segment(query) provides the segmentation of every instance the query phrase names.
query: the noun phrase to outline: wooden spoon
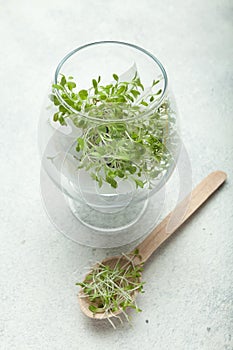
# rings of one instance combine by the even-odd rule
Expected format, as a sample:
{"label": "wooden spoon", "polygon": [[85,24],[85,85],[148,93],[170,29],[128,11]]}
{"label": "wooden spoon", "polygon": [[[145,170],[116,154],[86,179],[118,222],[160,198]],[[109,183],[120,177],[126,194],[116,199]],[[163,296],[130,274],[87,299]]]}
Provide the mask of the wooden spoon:
{"label": "wooden spoon", "polygon": [[[155,250],[177,230],[199,207],[222,185],[227,177],[226,173],[219,171],[215,171],[210,174],[198,184],[194,190],[182,201],[178,204],[174,210],[169,214],[165,218],[135,249],[138,249],[141,257],[140,261],[133,261],[137,264],[138,263],[146,262]],[[83,292],[81,290],[78,296],[80,307],[83,313],[90,318],[103,319],[107,317],[104,313],[92,313],[89,309],[90,302],[88,298],[83,298]],[[109,257],[103,260],[102,263],[113,268],[119,260],[120,256],[112,256],[114,257]],[[121,263],[123,264],[127,263],[127,259],[122,256],[121,259]],[[171,224],[175,217],[179,217],[178,223]],[[120,313],[119,311],[113,314],[116,315]],[[180,217],[181,213],[183,217]],[[111,318],[111,315],[107,316]]]}

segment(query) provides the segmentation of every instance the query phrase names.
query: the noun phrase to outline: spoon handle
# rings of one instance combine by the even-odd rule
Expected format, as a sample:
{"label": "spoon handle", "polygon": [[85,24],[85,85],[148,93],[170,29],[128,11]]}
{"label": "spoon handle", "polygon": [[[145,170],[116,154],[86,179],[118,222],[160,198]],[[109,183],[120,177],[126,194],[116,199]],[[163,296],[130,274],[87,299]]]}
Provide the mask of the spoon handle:
{"label": "spoon handle", "polygon": [[158,247],[166,240],[188,219],[209,197],[223,184],[227,177],[226,173],[220,171],[216,171],[211,173],[199,183],[191,193],[181,201],[171,213],[167,215],[163,221],[136,247],[139,251],[142,258],[141,262],[146,262],[147,260]]}

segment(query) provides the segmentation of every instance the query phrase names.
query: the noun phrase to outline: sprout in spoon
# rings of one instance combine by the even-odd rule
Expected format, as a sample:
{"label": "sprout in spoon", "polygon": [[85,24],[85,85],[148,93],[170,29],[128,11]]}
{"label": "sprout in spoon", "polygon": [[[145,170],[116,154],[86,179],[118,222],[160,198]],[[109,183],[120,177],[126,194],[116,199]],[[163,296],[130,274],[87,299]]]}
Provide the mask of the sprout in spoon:
{"label": "sprout in spoon", "polygon": [[106,265],[104,261],[95,265],[92,269],[86,276],[83,282],[77,284],[82,288],[79,294],[79,299],[86,299],[90,313],[89,317],[100,318],[107,318],[115,329],[114,323],[110,319],[110,317],[115,317],[119,318],[118,314],[123,313],[129,322],[129,318],[125,311],[128,308],[132,308],[139,312],[142,310],[136,305],[135,296],[138,293],[143,293],[143,286],[144,282],[141,281],[141,274],[143,269],[143,265],[140,261],[140,256],[138,250],[135,250],[132,254],[128,255],[123,254],[116,259],[116,257],[113,261],[106,259]]}

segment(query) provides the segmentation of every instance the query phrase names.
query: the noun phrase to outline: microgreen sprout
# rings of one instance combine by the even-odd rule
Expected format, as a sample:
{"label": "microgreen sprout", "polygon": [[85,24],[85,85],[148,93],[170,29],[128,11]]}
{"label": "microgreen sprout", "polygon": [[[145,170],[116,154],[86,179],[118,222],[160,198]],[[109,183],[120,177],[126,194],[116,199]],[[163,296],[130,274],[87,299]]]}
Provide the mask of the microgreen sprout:
{"label": "microgreen sprout", "polygon": [[77,85],[72,77],[66,78],[63,74],[57,84],[53,84],[50,97],[56,109],[52,119],[65,127],[69,119],[83,134],[77,138],[76,149],[77,155],[73,156],[78,160],[78,169],[82,168],[89,172],[92,179],[97,182],[100,188],[105,182],[113,188],[117,188],[120,181],[129,179],[134,183],[136,188],[150,187],[154,180],[167,171],[173,159],[168,147],[173,137],[175,126],[175,118],[171,109],[169,99],[165,98],[157,108],[153,108],[154,103],[160,99],[163,90],[158,87],[161,79],[153,80],[150,88],[145,89],[137,72],[130,81],[121,81],[120,77],[114,73],[112,83],[105,85],[101,85],[101,77],[92,80],[90,89],[77,90]]}
{"label": "microgreen sprout", "polygon": [[[122,254],[114,265],[115,266],[109,266],[108,264],[98,263],[87,275],[82,283],[75,283],[82,288],[82,292],[79,298],[88,298],[89,302],[90,302],[89,309],[93,314],[102,313],[110,320],[110,317],[114,316],[120,318],[116,314],[122,312],[129,322],[129,318],[126,312],[127,307],[134,309],[138,312],[142,311],[137,305],[134,297],[136,293],[143,293],[143,286],[144,282],[141,281],[141,275],[143,268],[143,264],[139,262],[141,258],[139,253],[136,249],[133,254],[129,255]],[[137,258],[137,263],[135,263],[135,258]]]}

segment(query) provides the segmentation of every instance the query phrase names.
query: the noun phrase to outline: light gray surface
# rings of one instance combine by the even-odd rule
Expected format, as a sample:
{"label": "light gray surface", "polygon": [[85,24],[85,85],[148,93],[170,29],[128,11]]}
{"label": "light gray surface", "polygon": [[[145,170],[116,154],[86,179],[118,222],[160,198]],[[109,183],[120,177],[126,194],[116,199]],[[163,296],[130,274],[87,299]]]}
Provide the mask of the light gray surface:
{"label": "light gray surface", "polygon": [[[83,1],[78,0],[62,1],[23,1],[0,1],[0,39],[1,44],[0,67],[1,96],[0,159],[1,175],[0,224],[0,348],[6,350],[47,349],[51,350],[102,349],[132,349],[136,348],[166,350],[233,350],[233,302],[232,298],[233,262],[232,160],[233,156],[232,59],[233,55],[232,22],[233,15],[232,2],[224,0],[186,1]],[[86,42],[102,39],[115,39],[127,41],[140,45],[152,52],[165,64],[170,76],[180,112],[183,138],[192,163],[194,184],[210,172],[218,168],[226,171],[229,176],[228,182],[180,232],[158,251],[145,269],[146,293],[138,301],[144,312],[133,317],[133,326],[121,326],[115,331],[105,322],[96,324],[81,315],[76,298],[77,289],[74,285],[76,275],[81,276],[81,268],[88,265],[89,261],[105,256],[108,252],[79,246],[65,238],[53,227],[45,213],[41,202],[39,185],[40,163],[37,148],[37,123],[41,106],[56,64],[66,52]]]}

